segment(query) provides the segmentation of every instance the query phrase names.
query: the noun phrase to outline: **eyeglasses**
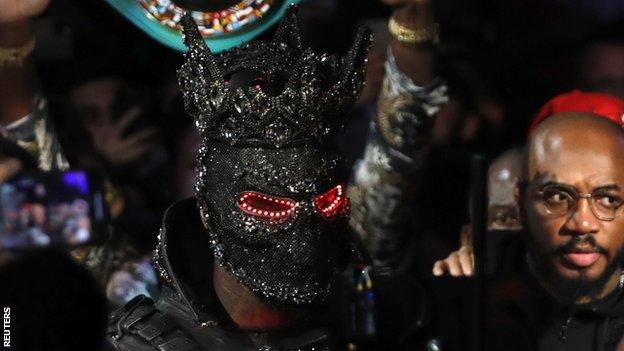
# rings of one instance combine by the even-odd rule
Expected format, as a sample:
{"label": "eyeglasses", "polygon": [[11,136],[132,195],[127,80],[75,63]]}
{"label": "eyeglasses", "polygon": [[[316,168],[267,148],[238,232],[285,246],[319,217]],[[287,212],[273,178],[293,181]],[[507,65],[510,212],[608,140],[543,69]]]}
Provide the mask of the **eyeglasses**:
{"label": "eyeglasses", "polygon": [[620,215],[624,200],[621,195],[614,193],[614,187],[606,187],[598,189],[591,194],[579,194],[577,190],[570,186],[559,184],[546,184],[537,191],[539,201],[543,206],[545,210],[545,215],[549,217],[556,217],[563,216],[572,212],[577,209],[579,200],[583,198],[588,200],[591,211],[598,219],[606,221],[611,221]]}

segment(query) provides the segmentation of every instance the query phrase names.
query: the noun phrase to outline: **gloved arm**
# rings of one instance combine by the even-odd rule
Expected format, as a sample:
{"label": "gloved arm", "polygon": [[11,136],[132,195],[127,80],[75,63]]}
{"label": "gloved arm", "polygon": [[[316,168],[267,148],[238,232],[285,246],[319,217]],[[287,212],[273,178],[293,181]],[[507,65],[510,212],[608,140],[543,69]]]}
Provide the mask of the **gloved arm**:
{"label": "gloved arm", "polygon": [[[401,258],[401,251],[407,241],[413,218],[412,198],[420,176],[427,148],[433,117],[448,99],[446,85],[434,75],[434,45],[430,42],[420,44],[406,43],[395,37],[390,46],[385,67],[386,74],[378,102],[377,114],[371,125],[371,130],[364,157],[356,164],[353,183],[349,191],[352,207],[351,224],[363,240],[376,264],[394,266]],[[434,20],[430,1],[414,0],[397,1],[387,0],[388,4],[396,6],[392,16],[399,24],[413,29],[432,28]]]}

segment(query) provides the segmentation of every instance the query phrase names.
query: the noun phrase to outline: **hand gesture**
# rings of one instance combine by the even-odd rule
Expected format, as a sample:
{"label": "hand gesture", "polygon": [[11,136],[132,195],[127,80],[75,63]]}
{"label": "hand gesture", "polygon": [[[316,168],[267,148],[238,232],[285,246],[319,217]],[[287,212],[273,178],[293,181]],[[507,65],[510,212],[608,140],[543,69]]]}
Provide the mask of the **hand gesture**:
{"label": "hand gesture", "polygon": [[154,146],[153,138],[156,134],[155,128],[146,128],[124,137],[124,134],[127,127],[138,118],[141,112],[140,108],[135,106],[131,108],[115,122],[105,119],[101,122],[87,127],[93,138],[93,144],[97,152],[105,158],[109,162],[113,164],[121,164],[135,160],[144,155]]}
{"label": "hand gesture", "polygon": [[454,277],[468,277],[474,275],[474,258],[472,242],[472,236],[471,229],[469,225],[462,226],[460,249],[451,253],[446,259],[436,261],[433,267],[432,273],[436,276],[441,276],[447,274],[449,274]]}

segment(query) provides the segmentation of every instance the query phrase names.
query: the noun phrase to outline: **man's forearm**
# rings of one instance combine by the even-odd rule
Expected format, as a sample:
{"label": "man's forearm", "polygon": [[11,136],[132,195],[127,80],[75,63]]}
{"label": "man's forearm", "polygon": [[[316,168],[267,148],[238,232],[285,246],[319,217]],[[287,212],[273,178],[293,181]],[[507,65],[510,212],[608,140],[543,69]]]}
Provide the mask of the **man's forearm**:
{"label": "man's forearm", "polygon": [[37,83],[32,52],[34,41],[34,35],[29,18],[13,22],[0,22],[0,50],[22,49],[17,62],[0,62],[0,132],[2,136],[15,143],[30,152],[37,161],[38,167],[42,170],[68,169],[68,164],[56,136],[52,122],[49,118],[46,100],[37,90]]}
{"label": "man's forearm", "polygon": [[[30,113],[35,93],[35,78],[33,60],[30,54],[24,61],[22,65],[0,65],[0,125],[8,125],[24,117]],[[28,45],[33,39],[33,35],[30,20],[20,20],[22,21],[7,23],[0,23],[0,50],[4,49],[19,48]]]}
{"label": "man's forearm", "polygon": [[[379,98],[377,115],[371,126],[371,132],[364,156],[357,164],[352,186],[349,190],[353,205],[351,224],[364,240],[376,264],[394,266],[401,260],[401,252],[409,238],[408,232],[413,225],[413,195],[421,175],[433,118],[442,104],[448,100],[446,86],[436,77],[434,63],[436,35],[410,42],[392,32],[394,37],[390,45],[386,66],[386,74]],[[436,29],[430,2],[425,1],[412,3],[394,11],[392,20],[407,32],[433,34]]]}
{"label": "man's forearm", "polygon": [[352,200],[352,218],[351,223],[364,240],[377,264],[394,266],[400,259],[400,252],[407,240],[406,232],[413,224],[413,194],[420,180],[427,149],[433,117],[441,105],[447,101],[446,86],[438,80],[428,87],[418,87],[397,68],[391,55],[386,65],[387,73],[378,104],[378,114],[371,126],[371,132],[363,158],[356,165],[353,183],[349,190],[349,195]]}
{"label": "man's forearm", "polygon": [[[399,70],[413,81],[415,85],[424,86],[428,86],[432,84],[436,77],[434,70],[434,44],[429,41],[421,43],[406,43],[393,36],[390,46],[397,66]],[[433,29],[436,25],[432,3],[429,1],[423,1],[410,4],[393,11],[392,18],[401,26],[409,30],[418,31]]]}

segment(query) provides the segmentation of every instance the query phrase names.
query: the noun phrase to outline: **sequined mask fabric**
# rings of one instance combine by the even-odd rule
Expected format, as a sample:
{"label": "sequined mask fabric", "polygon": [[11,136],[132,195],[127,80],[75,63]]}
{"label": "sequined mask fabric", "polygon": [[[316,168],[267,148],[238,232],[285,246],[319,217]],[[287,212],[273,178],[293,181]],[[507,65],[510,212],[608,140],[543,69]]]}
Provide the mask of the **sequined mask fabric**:
{"label": "sequined mask fabric", "polygon": [[346,114],[358,97],[364,75],[364,64],[371,38],[367,31],[360,31],[352,48],[344,59],[316,54],[302,47],[298,32],[295,9],[291,7],[272,41],[251,43],[216,56],[210,52],[199,35],[195,24],[189,16],[184,17],[185,41],[189,49],[185,62],[178,74],[187,112],[193,117],[202,140],[198,154],[198,177],[196,195],[207,229],[213,251],[218,261],[241,282],[267,299],[282,303],[301,305],[322,302],[330,289],[330,282],[337,266],[348,257],[347,220],[349,204],[336,173],[340,158],[333,152],[332,141],[344,125]]}

